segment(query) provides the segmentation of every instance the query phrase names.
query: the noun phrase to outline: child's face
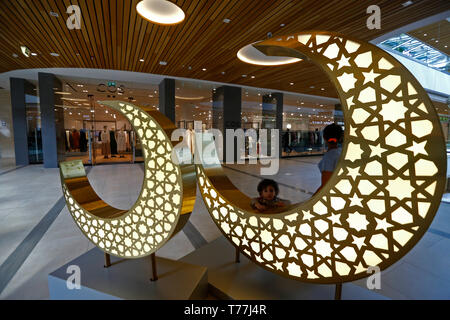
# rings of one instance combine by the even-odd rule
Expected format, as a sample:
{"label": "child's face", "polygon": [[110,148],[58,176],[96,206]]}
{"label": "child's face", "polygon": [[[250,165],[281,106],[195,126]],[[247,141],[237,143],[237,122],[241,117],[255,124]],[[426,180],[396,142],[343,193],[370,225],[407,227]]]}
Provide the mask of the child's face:
{"label": "child's face", "polygon": [[262,198],[269,201],[274,199],[276,195],[276,192],[273,186],[267,186],[266,188],[262,190],[261,195]]}

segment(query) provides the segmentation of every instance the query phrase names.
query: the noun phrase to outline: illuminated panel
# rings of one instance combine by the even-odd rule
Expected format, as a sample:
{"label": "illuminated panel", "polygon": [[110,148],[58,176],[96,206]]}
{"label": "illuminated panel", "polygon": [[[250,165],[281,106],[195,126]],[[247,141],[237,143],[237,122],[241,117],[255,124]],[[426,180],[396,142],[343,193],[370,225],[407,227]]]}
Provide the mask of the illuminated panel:
{"label": "illuminated panel", "polygon": [[169,1],[165,0],[143,0],[138,3],[136,7],[137,12],[145,19],[151,22],[164,25],[170,25],[177,24],[181,22],[185,19],[185,15],[182,9],[175,4]]}
{"label": "illuminated panel", "polygon": [[158,249],[178,231],[182,228],[187,221],[192,210],[195,199],[195,166],[180,166],[172,162],[171,155],[174,147],[165,130],[172,130],[176,128],[170,121],[157,111],[146,111],[132,104],[109,101],[100,103],[117,110],[126,116],[132,125],[143,146],[145,166],[145,171],[141,192],[136,202],[130,210],[120,210],[112,207],[102,201],[92,188],[87,178],[83,165],[80,160],[60,163],[63,193],[70,213],[78,226],[88,239],[105,252],[119,257],[130,258],[137,258],[149,255]]}
{"label": "illuminated panel", "polygon": [[[282,212],[270,214],[255,213],[250,207],[250,199],[234,187],[223,172],[219,161],[207,166],[197,165],[197,173],[201,193],[210,214],[227,239],[255,263],[271,271],[300,281],[322,283],[339,283],[356,280],[367,276],[366,270],[372,265],[384,270],[405,255],[425,233],[437,211],[445,185],[446,153],[438,117],[426,93],[415,78],[396,60],[387,53],[373,45],[337,34],[321,32],[303,34],[267,40],[255,46],[265,54],[287,52],[288,48],[306,56],[323,68],[335,85],[343,105],[346,129],[342,156],[330,181],[307,202],[289,207]],[[213,143],[211,137],[203,136],[203,145]]]}

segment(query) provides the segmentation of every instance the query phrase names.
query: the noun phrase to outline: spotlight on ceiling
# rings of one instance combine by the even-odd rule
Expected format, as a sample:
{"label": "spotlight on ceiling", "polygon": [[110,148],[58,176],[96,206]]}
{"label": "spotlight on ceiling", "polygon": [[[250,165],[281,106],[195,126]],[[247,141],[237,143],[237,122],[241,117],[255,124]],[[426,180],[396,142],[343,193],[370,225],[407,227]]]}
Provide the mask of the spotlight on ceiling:
{"label": "spotlight on ceiling", "polygon": [[157,24],[166,25],[172,25],[177,24],[181,22],[185,19],[185,15],[182,9],[175,4],[169,1],[163,0],[143,0],[138,3],[136,7],[137,12],[145,19],[149,21]]}
{"label": "spotlight on ceiling", "polygon": [[30,57],[31,51],[28,47],[24,46],[21,46],[21,50],[24,55],[24,56],[29,57]]}
{"label": "spotlight on ceiling", "polygon": [[238,51],[237,56],[243,62],[255,65],[274,66],[280,65],[284,65],[294,63],[301,61],[301,59],[291,57],[275,56],[268,56],[263,53],[254,47],[253,45],[260,42],[256,42],[245,46]]}

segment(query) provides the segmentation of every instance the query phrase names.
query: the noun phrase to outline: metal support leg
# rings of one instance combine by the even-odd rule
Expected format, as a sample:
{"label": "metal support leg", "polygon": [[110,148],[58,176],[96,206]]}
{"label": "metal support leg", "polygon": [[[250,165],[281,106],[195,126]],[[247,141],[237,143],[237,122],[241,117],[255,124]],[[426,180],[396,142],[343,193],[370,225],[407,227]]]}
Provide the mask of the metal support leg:
{"label": "metal support leg", "polygon": [[152,273],[153,276],[151,280],[153,282],[158,280],[156,265],[156,256],[154,252],[153,254],[151,254]]}
{"label": "metal support leg", "polygon": [[335,300],[341,300],[342,296],[342,283],[338,284],[336,284],[335,295]]}
{"label": "metal support leg", "polygon": [[240,252],[238,248],[236,248],[235,257],[235,263],[240,263]]}
{"label": "metal support leg", "polygon": [[110,255],[106,253],[105,254],[105,263],[104,267],[107,268],[109,268],[111,266],[111,262]]}

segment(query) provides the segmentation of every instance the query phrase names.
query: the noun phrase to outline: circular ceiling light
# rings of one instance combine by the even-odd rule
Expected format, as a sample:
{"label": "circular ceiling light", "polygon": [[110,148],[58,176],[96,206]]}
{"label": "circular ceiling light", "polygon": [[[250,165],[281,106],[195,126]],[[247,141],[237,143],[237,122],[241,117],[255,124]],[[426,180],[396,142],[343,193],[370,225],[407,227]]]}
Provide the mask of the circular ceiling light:
{"label": "circular ceiling light", "polygon": [[203,96],[193,97],[187,97],[179,96],[175,96],[176,99],[187,100],[201,100],[205,98]]}
{"label": "circular ceiling light", "polygon": [[260,41],[247,45],[239,50],[236,56],[242,61],[250,64],[257,65],[271,66],[284,65],[294,63],[301,61],[301,59],[291,57],[275,56],[267,56],[254,47],[253,45],[258,43],[262,41]]}
{"label": "circular ceiling light", "polygon": [[170,25],[177,24],[183,21],[185,17],[183,10],[175,4],[169,1],[163,0],[143,0],[138,3],[136,7],[137,12],[145,19],[151,22],[164,25]]}

